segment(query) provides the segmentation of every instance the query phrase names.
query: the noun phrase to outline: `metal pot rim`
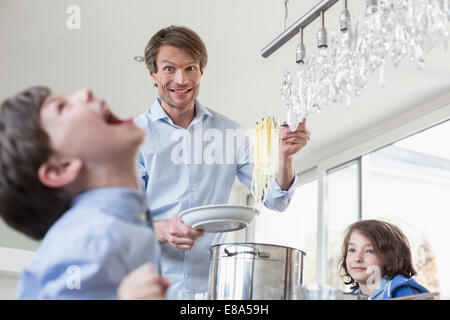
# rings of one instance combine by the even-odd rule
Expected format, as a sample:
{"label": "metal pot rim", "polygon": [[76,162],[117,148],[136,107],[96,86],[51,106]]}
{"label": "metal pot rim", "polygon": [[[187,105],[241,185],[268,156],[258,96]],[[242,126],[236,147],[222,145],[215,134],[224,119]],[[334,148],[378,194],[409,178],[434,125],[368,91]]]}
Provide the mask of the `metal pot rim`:
{"label": "metal pot rim", "polygon": [[244,246],[246,245],[255,246],[262,245],[260,246],[276,247],[301,252],[302,254],[306,256],[306,253],[303,251],[299,249],[291,247],[273,244],[258,243],[248,242],[234,242],[232,243],[224,243],[213,245],[212,244],[211,249],[215,247],[224,246],[229,246],[236,245]]}

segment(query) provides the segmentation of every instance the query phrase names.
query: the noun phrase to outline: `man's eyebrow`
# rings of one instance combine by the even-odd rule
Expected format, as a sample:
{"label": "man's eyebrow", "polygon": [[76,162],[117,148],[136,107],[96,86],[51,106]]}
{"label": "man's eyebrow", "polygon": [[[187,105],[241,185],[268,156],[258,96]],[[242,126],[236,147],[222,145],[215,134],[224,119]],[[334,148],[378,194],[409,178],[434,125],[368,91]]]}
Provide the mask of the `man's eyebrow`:
{"label": "man's eyebrow", "polygon": [[[168,60],[163,60],[162,59],[161,64],[166,63],[173,65],[177,65],[176,64]],[[185,65],[189,65],[196,64],[198,63],[194,60],[190,61]]]}

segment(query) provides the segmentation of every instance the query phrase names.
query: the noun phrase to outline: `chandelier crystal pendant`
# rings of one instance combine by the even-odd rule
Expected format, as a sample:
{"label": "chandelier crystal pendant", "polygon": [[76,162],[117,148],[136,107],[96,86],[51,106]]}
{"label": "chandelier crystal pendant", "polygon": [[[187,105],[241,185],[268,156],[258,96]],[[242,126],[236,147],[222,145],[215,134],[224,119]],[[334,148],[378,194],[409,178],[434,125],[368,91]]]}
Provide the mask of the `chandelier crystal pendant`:
{"label": "chandelier crystal pendant", "polygon": [[351,30],[350,23],[350,13],[348,9],[348,5],[347,0],[345,0],[344,3],[344,9],[341,11],[340,16],[340,28],[341,32],[347,32],[350,28]]}
{"label": "chandelier crystal pendant", "polygon": [[[296,58],[299,68],[296,72],[284,71],[281,89],[281,99],[287,110],[287,121],[291,130],[294,131],[303,118],[337,102],[350,107],[352,97],[359,97],[367,85],[369,77],[378,70],[380,86],[386,86],[386,65],[389,61],[396,67],[406,58],[411,59],[419,70],[425,69],[425,55],[434,48],[441,46],[447,51],[450,17],[449,0],[365,0],[366,8],[363,21],[352,28],[351,17],[347,1],[343,0],[344,6],[339,18],[340,32],[331,31],[329,38],[325,26],[325,10],[338,1],[323,1],[316,8],[321,10],[313,18],[320,17],[322,22],[317,34],[318,51],[307,57],[303,38],[304,24],[296,31],[300,33],[300,42],[297,47]],[[278,48],[273,43],[268,47],[271,51],[267,56]],[[307,14],[308,24],[313,21],[311,11]],[[287,41],[281,35],[279,39]],[[291,28],[285,32],[293,32]]]}

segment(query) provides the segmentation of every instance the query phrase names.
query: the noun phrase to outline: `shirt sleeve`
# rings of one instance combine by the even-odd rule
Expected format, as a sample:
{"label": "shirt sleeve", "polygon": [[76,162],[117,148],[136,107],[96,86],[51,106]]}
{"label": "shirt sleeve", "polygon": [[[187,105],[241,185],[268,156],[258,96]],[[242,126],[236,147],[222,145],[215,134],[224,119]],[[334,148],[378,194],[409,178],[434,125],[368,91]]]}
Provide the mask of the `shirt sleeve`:
{"label": "shirt sleeve", "polygon": [[137,164],[137,173],[139,181],[143,190],[145,191],[147,187],[149,177],[148,175],[147,168],[146,170],[144,159],[141,152],[138,153]]}

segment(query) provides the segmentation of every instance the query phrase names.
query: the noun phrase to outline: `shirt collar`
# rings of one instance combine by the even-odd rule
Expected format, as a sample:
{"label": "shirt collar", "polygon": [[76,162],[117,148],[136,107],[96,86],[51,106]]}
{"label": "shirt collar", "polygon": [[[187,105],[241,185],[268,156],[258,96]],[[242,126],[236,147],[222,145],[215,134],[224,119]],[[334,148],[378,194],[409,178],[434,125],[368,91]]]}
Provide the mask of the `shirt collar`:
{"label": "shirt collar", "polygon": [[151,120],[154,121],[162,119],[166,119],[170,120],[170,118],[162,107],[160,98],[157,98],[149,111]]}
{"label": "shirt collar", "polygon": [[[385,277],[383,277],[380,281],[379,285],[378,286],[373,292],[370,298],[371,300],[375,300],[382,299],[384,295],[381,295],[381,298],[380,295],[382,292],[383,294],[388,285],[390,281]],[[355,290],[352,292],[355,294],[362,294],[361,289],[359,288]]]}
{"label": "shirt collar", "polygon": [[198,100],[195,100],[196,117],[194,118],[203,118],[204,115],[211,117],[215,117],[213,115],[206,107],[202,106]]}
{"label": "shirt collar", "polygon": [[97,188],[86,191],[76,196],[72,202],[72,208],[81,208],[86,207],[99,209],[101,211],[127,221],[142,224],[148,223],[146,199],[145,193],[142,191],[128,188],[116,187],[108,187],[104,188]]}
{"label": "shirt collar", "polygon": [[[150,115],[150,119],[153,121],[161,120],[165,120],[169,122],[169,123],[173,125],[172,121],[165,111],[161,105],[161,99],[158,97],[155,101],[150,110],[149,111]],[[193,121],[194,122],[198,121],[202,119],[204,115],[211,117],[213,117],[213,115],[208,109],[201,105],[197,99],[196,98],[194,106],[195,108],[195,113],[196,115]]]}
{"label": "shirt collar", "polygon": [[390,281],[385,277],[383,277],[380,282],[378,286],[374,291],[372,294],[371,299],[374,300],[383,299],[383,294],[388,285]]}

